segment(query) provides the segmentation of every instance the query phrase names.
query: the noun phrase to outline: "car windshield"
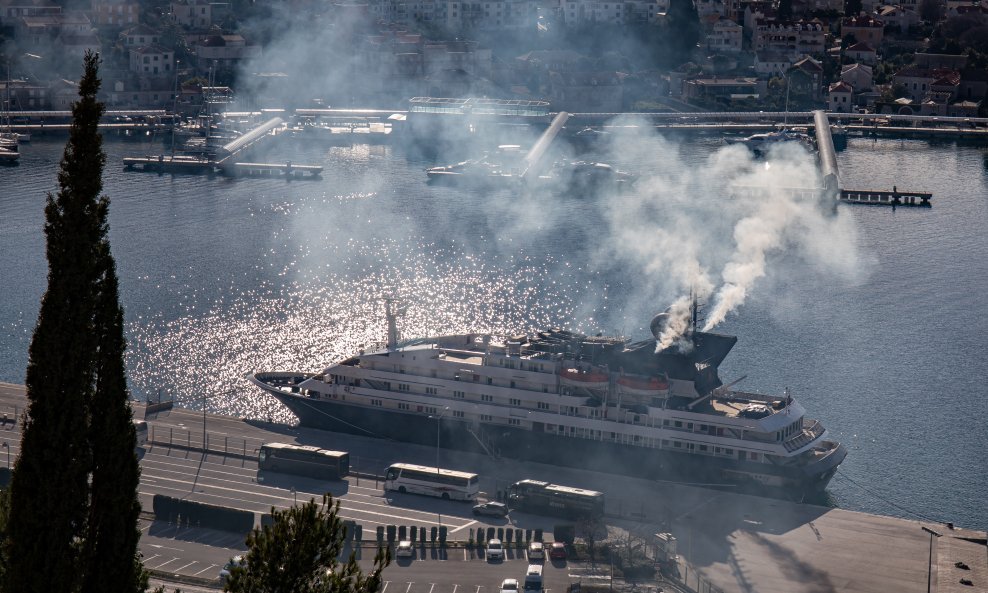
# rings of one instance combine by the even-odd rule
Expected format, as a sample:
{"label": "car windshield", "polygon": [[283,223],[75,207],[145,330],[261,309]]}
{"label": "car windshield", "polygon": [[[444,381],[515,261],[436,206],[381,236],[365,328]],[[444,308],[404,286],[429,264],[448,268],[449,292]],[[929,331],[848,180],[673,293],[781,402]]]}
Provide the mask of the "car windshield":
{"label": "car windshield", "polygon": [[506,582],[502,584],[502,590],[517,590],[517,583],[515,582]]}
{"label": "car windshield", "polygon": [[491,549],[499,549],[502,547],[501,546],[500,542],[491,542],[488,547]]}

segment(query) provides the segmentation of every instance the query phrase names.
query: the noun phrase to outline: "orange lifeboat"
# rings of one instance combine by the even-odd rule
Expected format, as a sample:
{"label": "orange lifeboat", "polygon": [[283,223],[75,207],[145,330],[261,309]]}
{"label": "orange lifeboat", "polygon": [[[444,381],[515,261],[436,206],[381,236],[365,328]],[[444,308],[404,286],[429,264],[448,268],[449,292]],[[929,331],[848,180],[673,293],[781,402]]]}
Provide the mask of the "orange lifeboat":
{"label": "orange lifeboat", "polygon": [[664,395],[668,392],[669,384],[664,378],[624,375],[616,380],[620,390],[626,394],[639,396],[652,397]]}
{"label": "orange lifeboat", "polygon": [[577,368],[564,368],[559,371],[560,378],[560,382],[564,385],[575,387],[580,387],[590,389],[603,389],[608,387],[609,383],[609,374],[601,369],[582,370]]}

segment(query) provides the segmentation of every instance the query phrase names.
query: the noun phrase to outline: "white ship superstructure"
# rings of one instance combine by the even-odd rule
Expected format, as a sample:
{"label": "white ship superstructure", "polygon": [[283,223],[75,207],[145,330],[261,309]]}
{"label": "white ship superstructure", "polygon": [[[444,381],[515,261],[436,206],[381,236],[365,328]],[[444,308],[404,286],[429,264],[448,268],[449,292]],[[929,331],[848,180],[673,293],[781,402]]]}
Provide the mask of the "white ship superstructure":
{"label": "white ship superstructure", "polygon": [[[397,342],[394,317],[389,310],[389,343],[381,349],[359,353],[311,377],[293,373],[258,373],[253,380],[288,406],[305,425],[429,444],[435,441],[438,420],[450,447],[482,450],[487,454],[691,482],[775,489],[798,496],[823,490],[846,453],[817,420],[806,419],[804,408],[789,395],[773,396],[743,392],[722,385],[715,371],[737,338],[702,332],[688,332],[688,353],[680,352],[681,344],[656,353],[654,340],[633,343],[620,338],[592,337],[557,329],[499,340],[487,334],[463,334]],[[659,315],[652,326],[657,336],[664,319]]]}

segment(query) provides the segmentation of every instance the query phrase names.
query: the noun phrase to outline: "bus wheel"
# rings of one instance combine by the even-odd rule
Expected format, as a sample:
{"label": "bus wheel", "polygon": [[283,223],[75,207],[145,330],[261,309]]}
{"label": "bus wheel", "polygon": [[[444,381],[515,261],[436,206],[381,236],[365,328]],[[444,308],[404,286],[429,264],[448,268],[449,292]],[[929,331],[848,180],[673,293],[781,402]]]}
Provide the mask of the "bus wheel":
{"label": "bus wheel", "polygon": [[406,489],[404,486],[400,486],[398,490],[399,492],[403,494],[406,493]]}
{"label": "bus wheel", "polygon": [[450,498],[449,493],[444,492],[443,494],[442,492],[441,498],[444,500],[449,500]]}

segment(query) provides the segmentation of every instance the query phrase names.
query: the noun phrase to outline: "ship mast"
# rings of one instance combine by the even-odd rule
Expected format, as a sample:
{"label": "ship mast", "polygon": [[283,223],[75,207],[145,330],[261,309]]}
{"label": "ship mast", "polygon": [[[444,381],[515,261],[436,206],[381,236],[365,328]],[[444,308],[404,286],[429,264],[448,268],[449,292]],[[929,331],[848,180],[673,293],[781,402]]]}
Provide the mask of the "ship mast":
{"label": "ship mast", "polygon": [[405,313],[405,307],[393,308],[392,304],[398,300],[393,297],[387,297],[384,299],[385,305],[385,309],[387,324],[387,342],[386,346],[388,350],[396,349],[398,340],[397,318]]}

